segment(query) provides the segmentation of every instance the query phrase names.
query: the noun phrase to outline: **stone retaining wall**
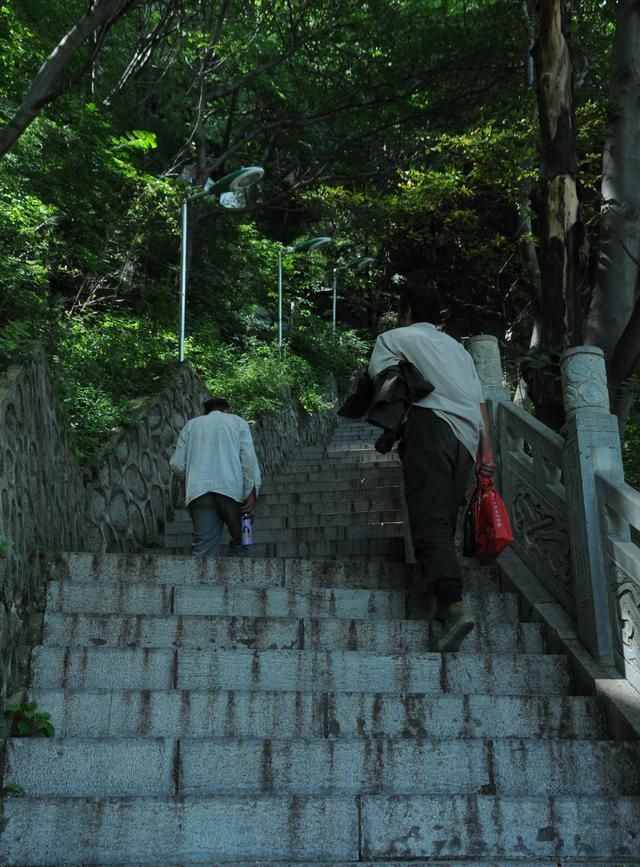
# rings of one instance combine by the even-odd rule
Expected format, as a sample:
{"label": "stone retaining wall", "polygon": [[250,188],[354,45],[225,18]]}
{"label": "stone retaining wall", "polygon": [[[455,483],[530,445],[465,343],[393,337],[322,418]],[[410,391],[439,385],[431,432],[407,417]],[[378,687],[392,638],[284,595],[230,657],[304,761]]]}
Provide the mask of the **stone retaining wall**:
{"label": "stone retaining wall", "polygon": [[45,588],[42,565],[45,559],[57,551],[78,549],[82,543],[85,494],[81,468],[72,449],[69,433],[52,382],[49,368],[44,359],[40,358],[24,366],[11,367],[0,379],[0,538],[9,544],[8,557],[0,563],[0,699],[4,699],[9,682],[24,681],[34,629],[34,614],[43,608]]}
{"label": "stone retaining wall", "polygon": [[172,383],[159,395],[149,400],[140,408],[133,423],[115,434],[86,472],[87,508],[83,550],[132,552],[140,549],[157,537],[167,517],[174,511],[180,493],[171,479],[169,461],[176,444],[178,433],[189,418],[200,413],[203,400],[210,395],[191,366],[183,363]]}
{"label": "stone retaining wall", "polygon": [[[188,418],[198,415],[208,391],[189,364],[181,365],[171,386],[141,406],[133,423],[115,434],[93,463],[82,469],[75,457],[64,417],[53,387],[49,367],[42,357],[22,367],[13,367],[0,378],[0,539],[9,542],[9,557],[0,559],[0,697],[3,701],[11,684],[25,683],[29,649],[38,639],[45,589],[44,561],[64,550],[132,552],[158,540],[165,521],[171,517],[182,493],[169,471],[169,460],[181,429]],[[293,405],[252,425],[254,440],[263,472],[272,473],[296,447],[326,440],[335,421],[335,409],[310,418]]]}

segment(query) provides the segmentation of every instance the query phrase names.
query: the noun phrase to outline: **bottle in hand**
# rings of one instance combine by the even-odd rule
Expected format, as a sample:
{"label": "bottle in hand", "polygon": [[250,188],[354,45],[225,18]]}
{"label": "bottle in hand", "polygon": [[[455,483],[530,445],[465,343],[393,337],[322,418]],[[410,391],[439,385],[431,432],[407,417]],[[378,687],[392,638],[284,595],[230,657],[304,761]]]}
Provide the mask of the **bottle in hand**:
{"label": "bottle in hand", "polygon": [[253,540],[252,537],[252,522],[251,518],[247,515],[243,515],[241,521],[241,543],[246,546],[251,545]]}

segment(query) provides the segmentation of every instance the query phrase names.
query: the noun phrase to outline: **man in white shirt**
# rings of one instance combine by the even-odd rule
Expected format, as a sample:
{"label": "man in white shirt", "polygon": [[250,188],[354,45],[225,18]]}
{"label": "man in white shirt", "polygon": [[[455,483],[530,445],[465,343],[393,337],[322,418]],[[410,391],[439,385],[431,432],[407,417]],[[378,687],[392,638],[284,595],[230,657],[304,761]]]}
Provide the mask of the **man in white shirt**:
{"label": "man in white shirt", "polygon": [[193,553],[197,556],[216,556],[220,554],[223,529],[226,524],[230,534],[229,555],[244,556],[248,553],[241,541],[241,515],[253,516],[261,483],[261,475],[249,426],[245,420],[231,412],[229,402],[223,398],[212,398],[204,403],[204,415],[188,421],[181,431],[170,466],[177,475],[186,478],[186,503],[193,522],[194,546]]}
{"label": "man in white shirt", "polygon": [[436,617],[444,623],[438,648],[441,652],[458,650],[462,641],[475,625],[462,604],[462,575],[454,544],[458,510],[463,501],[467,483],[477,455],[481,457],[479,471],[490,476],[496,470],[491,461],[490,426],[481,386],[472,358],[458,342],[435,327],[440,320],[440,299],[435,288],[419,289],[406,290],[400,299],[399,326],[378,336],[369,364],[369,374],[373,378],[403,360],[412,363],[434,387],[433,391],[412,405],[403,427],[399,451],[402,462],[407,506],[416,560],[425,564],[426,574],[437,595]]}

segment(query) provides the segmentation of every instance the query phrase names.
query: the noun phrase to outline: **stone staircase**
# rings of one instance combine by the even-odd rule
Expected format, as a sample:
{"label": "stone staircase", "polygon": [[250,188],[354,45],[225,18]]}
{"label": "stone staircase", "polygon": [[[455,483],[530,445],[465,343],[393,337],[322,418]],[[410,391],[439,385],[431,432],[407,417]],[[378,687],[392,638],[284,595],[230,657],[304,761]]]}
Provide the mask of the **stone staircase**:
{"label": "stone staircase", "polygon": [[[31,697],[53,716],[55,739],[11,739],[8,744],[4,780],[22,786],[25,797],[5,799],[1,821],[0,863],[8,865],[246,865],[440,865],[640,865],[640,745],[609,738],[605,717],[595,697],[574,694],[567,658],[546,653],[541,625],[518,622],[518,597],[501,591],[498,570],[466,563],[467,602],[479,623],[458,654],[433,654],[436,627],[430,622],[431,602],[416,571],[403,565],[398,460],[374,455],[375,432],[361,425],[340,424],[326,450],[305,448],[281,476],[266,483],[256,527],[256,558],[199,560],[183,555],[65,555],[50,577],[43,643],[33,653]],[[171,546],[184,541],[178,525]]]}

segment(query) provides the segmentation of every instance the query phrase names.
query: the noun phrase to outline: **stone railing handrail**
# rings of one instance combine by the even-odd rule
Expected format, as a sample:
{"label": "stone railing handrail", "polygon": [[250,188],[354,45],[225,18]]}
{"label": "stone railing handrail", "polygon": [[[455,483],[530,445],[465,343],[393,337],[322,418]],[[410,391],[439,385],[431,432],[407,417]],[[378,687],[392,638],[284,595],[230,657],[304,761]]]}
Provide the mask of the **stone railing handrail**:
{"label": "stone railing handrail", "polygon": [[617,481],[609,478],[606,474],[596,472],[596,477],[601,501],[608,510],[621,517],[633,527],[640,530],[640,492],[625,482]]}
{"label": "stone railing handrail", "polygon": [[640,530],[640,494],[625,483],[617,418],[610,412],[604,353],[595,346],[577,346],[566,351],[561,360],[562,389],[567,421],[560,436],[512,403],[502,375],[498,340],[488,334],[470,339],[468,348],[474,359],[491,413],[500,487],[510,512],[514,533],[513,556],[525,566],[573,619],[578,637],[599,665],[615,666],[636,688],[640,688],[640,547],[631,540],[630,525]]}
{"label": "stone railing handrail", "polygon": [[[562,468],[562,457],[564,440],[562,436],[549,428],[521,407],[513,403],[501,401],[498,409],[503,415],[500,427],[502,434],[507,440],[506,445],[513,458],[525,463],[533,469],[536,474],[533,479],[534,485],[538,482],[546,484],[550,482],[559,484]],[[525,450],[524,443],[528,445],[531,453]],[[521,444],[516,443],[519,438]]]}

